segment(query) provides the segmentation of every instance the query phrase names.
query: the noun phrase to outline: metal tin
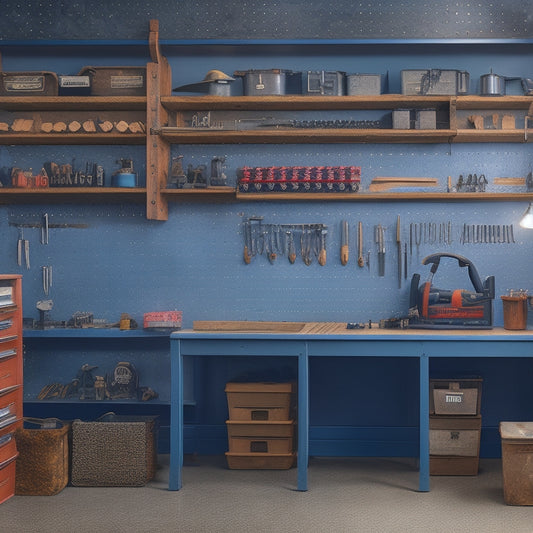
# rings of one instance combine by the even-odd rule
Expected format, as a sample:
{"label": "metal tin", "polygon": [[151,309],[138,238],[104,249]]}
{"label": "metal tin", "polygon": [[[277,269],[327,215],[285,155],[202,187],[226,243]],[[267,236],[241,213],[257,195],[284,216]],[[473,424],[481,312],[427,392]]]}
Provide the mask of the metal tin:
{"label": "metal tin", "polygon": [[392,119],[393,129],[410,129],[411,125],[410,117],[411,111],[408,109],[396,109],[392,111]]}
{"label": "metal tin", "polygon": [[423,70],[401,70],[401,80],[402,94],[407,95],[463,95],[468,93],[469,87],[469,73],[465,71],[455,70],[433,69],[427,69]]}
{"label": "metal tin", "polygon": [[338,71],[307,71],[307,84],[303,91],[303,94],[312,95],[335,95],[340,96],[345,95],[345,73]]}
{"label": "metal tin", "polygon": [[379,74],[359,74],[350,74],[346,76],[346,90],[348,95],[375,95],[382,94],[383,88],[382,76]]}
{"label": "metal tin", "polygon": [[137,174],[135,173],[117,172],[119,173],[114,174],[112,178],[112,182],[114,187],[119,187],[132,188],[137,186]]}
{"label": "metal tin", "polygon": [[[293,73],[292,71],[279,69],[271,69],[269,70],[259,70],[237,71],[233,75],[243,79],[243,93],[245,96],[252,95],[282,95],[290,93],[301,93],[301,73]],[[298,84],[299,80],[300,89],[296,91]]]}
{"label": "metal tin", "polygon": [[58,78],[56,74],[52,72],[44,72],[0,72],[0,96],[58,96]]}
{"label": "metal tin", "polygon": [[62,96],[75,95],[90,95],[91,91],[91,85],[89,76],[69,75],[60,75],[58,79],[59,87],[59,94]]}

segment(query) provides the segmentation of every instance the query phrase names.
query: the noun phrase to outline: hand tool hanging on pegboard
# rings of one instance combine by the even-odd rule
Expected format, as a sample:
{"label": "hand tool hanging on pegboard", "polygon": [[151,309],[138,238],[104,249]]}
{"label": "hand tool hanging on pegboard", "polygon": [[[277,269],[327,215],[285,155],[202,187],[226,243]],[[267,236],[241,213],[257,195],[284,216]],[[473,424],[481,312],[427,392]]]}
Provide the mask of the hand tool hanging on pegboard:
{"label": "hand tool hanging on pegboard", "polygon": [[347,221],[343,220],[341,223],[341,254],[340,252],[341,259],[341,263],[344,267],[348,263],[349,255],[349,226]]}
{"label": "hand tool hanging on pegboard", "polygon": [[22,266],[23,259],[24,257],[24,261],[26,269],[30,269],[30,256],[29,241],[26,239],[24,239],[24,233],[23,228],[19,228],[19,238],[17,242],[17,262],[18,266]]}

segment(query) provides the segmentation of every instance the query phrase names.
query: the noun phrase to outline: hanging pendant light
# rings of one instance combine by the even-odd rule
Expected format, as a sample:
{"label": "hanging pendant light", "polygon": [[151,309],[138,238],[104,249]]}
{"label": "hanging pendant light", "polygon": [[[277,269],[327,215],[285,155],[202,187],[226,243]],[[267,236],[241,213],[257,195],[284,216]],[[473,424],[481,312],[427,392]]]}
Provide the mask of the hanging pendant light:
{"label": "hanging pendant light", "polygon": [[531,202],[523,215],[519,223],[520,226],[524,228],[533,229],[533,205]]}

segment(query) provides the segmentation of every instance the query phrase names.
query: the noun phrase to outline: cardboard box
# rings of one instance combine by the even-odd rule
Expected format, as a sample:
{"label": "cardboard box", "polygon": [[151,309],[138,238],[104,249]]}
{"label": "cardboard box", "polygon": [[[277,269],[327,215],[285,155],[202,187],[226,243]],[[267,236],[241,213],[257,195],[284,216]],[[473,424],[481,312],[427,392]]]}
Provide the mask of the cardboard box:
{"label": "cardboard box", "polygon": [[289,469],[293,467],[296,461],[296,454],[292,453],[286,454],[250,453],[238,453],[226,452],[226,457],[229,469],[250,469],[283,470]]}
{"label": "cardboard box", "polygon": [[231,383],[226,384],[225,391],[227,396],[229,415],[230,420],[290,420],[291,408],[293,400],[293,390],[294,388],[292,383],[275,383],[255,382]]}

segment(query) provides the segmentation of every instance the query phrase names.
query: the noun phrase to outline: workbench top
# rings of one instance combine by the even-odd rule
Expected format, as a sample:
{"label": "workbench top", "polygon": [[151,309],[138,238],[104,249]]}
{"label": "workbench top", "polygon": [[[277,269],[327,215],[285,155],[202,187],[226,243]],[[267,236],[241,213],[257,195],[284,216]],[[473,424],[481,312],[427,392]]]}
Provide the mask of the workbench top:
{"label": "workbench top", "polygon": [[490,329],[428,329],[424,328],[394,329],[376,328],[348,329],[346,322],[284,322],[222,321],[220,322],[195,322],[193,330],[184,330],[173,332],[170,338],[268,338],[299,339],[306,338],[314,340],[326,339],[331,340],[421,340],[465,340],[488,341],[492,340],[527,341],[533,341],[533,330],[507,330],[501,327],[497,327]]}

